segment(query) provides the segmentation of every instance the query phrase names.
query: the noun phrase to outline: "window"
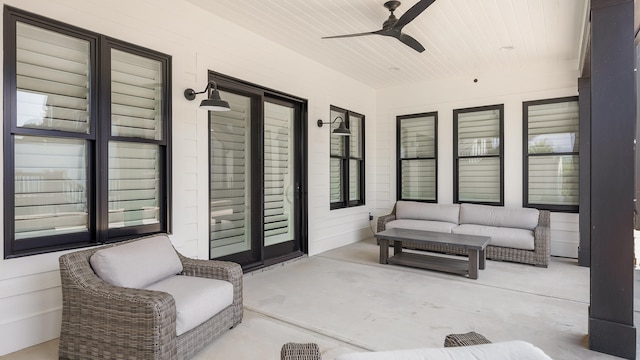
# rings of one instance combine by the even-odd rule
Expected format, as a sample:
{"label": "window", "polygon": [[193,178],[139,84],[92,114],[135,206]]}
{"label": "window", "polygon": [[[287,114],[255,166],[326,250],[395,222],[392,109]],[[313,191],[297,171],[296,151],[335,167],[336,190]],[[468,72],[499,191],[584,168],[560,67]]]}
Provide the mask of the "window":
{"label": "window", "polygon": [[399,200],[407,200],[437,202],[437,112],[398,116],[396,133],[397,137],[397,196]]}
{"label": "window", "polygon": [[523,202],[526,206],[555,211],[577,212],[579,203],[579,113],[577,97],[562,98],[524,102],[523,106],[524,152],[524,197]]}
{"label": "window", "polygon": [[169,190],[169,124],[170,57],[165,55],[9,7],[5,7],[5,77],[4,98],[5,258],[71,248],[89,244],[115,241],[140,234],[168,231]]}
{"label": "window", "polygon": [[[357,113],[332,106],[330,111],[331,115],[331,121],[339,119],[331,124],[330,155],[330,199],[331,209],[343,208],[347,207],[363,205],[365,204],[364,194],[364,116]],[[346,127],[350,130],[351,136],[339,136],[333,134],[333,130],[337,129],[341,122],[341,118],[345,123]]]}
{"label": "window", "polygon": [[454,168],[454,202],[460,203],[462,202],[503,205],[503,105],[489,106],[454,110],[454,157],[455,161]]}

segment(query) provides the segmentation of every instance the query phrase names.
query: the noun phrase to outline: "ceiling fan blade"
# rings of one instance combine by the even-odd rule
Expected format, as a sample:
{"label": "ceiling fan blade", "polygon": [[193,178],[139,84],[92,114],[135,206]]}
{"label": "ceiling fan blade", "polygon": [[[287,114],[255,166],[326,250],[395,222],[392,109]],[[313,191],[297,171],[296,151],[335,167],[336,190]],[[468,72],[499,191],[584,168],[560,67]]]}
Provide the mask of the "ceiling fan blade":
{"label": "ceiling fan blade", "polygon": [[323,37],[320,39],[342,38],[354,37],[370,35],[378,33],[375,31],[373,32],[368,32],[351,34]]}
{"label": "ceiling fan blade", "polygon": [[406,45],[412,48],[417,51],[417,52],[422,53],[425,49],[417,40],[410,36],[402,33],[396,38]]}
{"label": "ceiling fan blade", "polygon": [[402,29],[406,25],[413,20],[431,5],[436,0],[421,0],[414,5],[401,16],[393,27],[395,29]]}

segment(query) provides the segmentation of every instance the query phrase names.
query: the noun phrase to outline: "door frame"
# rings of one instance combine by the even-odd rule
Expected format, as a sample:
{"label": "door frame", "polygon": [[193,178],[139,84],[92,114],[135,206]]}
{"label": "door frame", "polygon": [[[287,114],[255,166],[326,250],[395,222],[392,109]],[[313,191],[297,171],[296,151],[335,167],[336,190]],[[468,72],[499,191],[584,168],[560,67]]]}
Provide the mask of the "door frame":
{"label": "door frame", "polygon": [[[294,178],[298,179],[299,189],[294,194],[299,205],[299,211],[294,212],[295,217],[293,223],[295,234],[299,239],[299,248],[291,253],[266,258],[265,256],[263,216],[252,216],[251,223],[252,234],[250,241],[253,250],[254,246],[257,251],[248,250],[245,255],[237,256],[233,254],[215,258],[221,260],[240,262],[244,271],[251,271],[299,257],[308,253],[308,137],[308,100],[209,70],[208,75],[208,81],[215,81],[220,90],[238,93],[253,98],[251,111],[260,117],[264,118],[264,102],[269,99],[296,104],[295,113],[299,120],[293,127],[295,143],[294,148]],[[264,169],[264,162],[262,151],[264,144],[264,122],[260,121],[260,126],[251,126],[252,144],[251,148],[252,158],[258,161],[250,165]],[[264,215],[264,192],[263,187],[264,173],[258,178],[251,178],[251,194],[252,208]],[[211,216],[207,219],[210,223]]]}

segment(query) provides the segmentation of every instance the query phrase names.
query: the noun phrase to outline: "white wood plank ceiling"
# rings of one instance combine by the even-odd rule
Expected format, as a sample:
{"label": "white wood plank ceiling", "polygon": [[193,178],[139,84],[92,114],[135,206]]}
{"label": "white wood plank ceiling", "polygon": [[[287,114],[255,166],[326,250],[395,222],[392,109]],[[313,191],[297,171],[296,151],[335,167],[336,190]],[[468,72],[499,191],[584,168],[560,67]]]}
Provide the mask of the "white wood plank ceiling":
{"label": "white wood plank ceiling", "polygon": [[[390,14],[383,4],[386,0],[187,0],[210,12],[375,88],[384,88],[410,82],[468,76],[507,69],[546,65],[557,62],[569,62],[578,69],[583,33],[587,16],[588,0],[437,0],[402,31],[421,43],[427,49],[420,54],[392,37],[375,35],[336,39],[321,39],[321,37],[379,30]],[[404,0],[395,13],[398,18],[418,0]]]}

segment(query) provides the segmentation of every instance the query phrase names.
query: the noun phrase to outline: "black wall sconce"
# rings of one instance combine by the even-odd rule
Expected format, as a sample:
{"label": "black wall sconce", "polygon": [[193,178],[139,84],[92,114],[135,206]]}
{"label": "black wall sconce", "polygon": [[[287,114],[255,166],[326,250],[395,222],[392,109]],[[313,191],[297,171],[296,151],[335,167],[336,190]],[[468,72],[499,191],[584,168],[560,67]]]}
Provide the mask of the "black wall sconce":
{"label": "black wall sconce", "polygon": [[219,92],[217,89],[217,85],[214,81],[210,81],[202,92],[195,92],[193,89],[189,88],[184,91],[184,95],[187,100],[194,100],[197,94],[208,93],[207,99],[202,100],[199,107],[211,111],[229,111],[230,107],[228,102],[221,99]]}
{"label": "black wall sconce", "polygon": [[347,127],[346,129],[345,123],[342,117],[338,116],[331,122],[323,122],[320,118],[317,122],[318,127],[322,127],[325,124],[331,124],[335,123],[338,119],[341,121],[338,128],[334,129],[332,133],[335,135],[342,136],[349,136],[351,135],[350,131]]}

